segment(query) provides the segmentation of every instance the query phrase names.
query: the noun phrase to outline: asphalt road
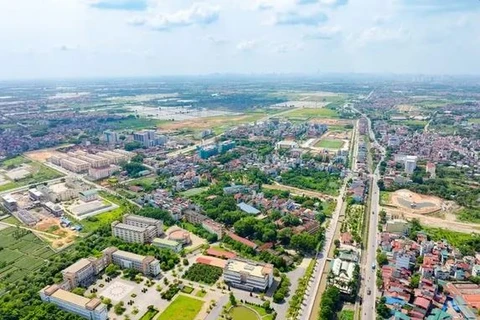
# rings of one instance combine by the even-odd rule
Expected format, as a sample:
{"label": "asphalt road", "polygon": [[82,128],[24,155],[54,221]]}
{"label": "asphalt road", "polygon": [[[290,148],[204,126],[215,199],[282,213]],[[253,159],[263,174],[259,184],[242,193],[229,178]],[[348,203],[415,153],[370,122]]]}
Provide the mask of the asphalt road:
{"label": "asphalt road", "polygon": [[[379,166],[378,164],[372,176],[372,182],[370,190],[371,194],[371,201],[370,205],[371,213],[369,224],[369,229],[367,244],[364,250],[366,254],[366,262],[363,266],[363,278],[365,282],[363,295],[362,316],[361,318],[367,320],[376,319],[376,313],[375,306],[377,294],[376,279],[376,272],[377,268],[376,261],[376,252],[379,241],[378,226],[378,216],[381,209],[379,204],[380,196],[380,192],[378,186],[378,181],[380,177]],[[375,146],[379,147],[383,154],[385,154],[383,148],[379,146],[372,129],[370,120],[368,117],[369,131],[371,140]]]}

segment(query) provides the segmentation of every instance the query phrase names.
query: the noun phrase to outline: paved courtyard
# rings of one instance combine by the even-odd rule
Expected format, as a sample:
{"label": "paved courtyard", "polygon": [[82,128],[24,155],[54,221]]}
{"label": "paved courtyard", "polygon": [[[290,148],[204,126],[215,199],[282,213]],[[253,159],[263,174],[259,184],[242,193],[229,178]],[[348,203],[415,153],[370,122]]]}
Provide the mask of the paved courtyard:
{"label": "paved courtyard", "polygon": [[123,281],[116,279],[102,291],[99,292],[99,295],[110,299],[113,301],[120,301],[122,300],[133,291],[134,287],[133,285],[128,284]]}

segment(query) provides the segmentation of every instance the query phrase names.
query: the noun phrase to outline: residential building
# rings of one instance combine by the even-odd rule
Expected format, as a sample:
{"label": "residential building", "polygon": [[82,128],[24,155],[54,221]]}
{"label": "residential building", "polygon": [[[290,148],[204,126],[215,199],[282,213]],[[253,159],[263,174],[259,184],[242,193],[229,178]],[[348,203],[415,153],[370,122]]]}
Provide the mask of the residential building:
{"label": "residential building", "polygon": [[110,144],[117,144],[119,141],[119,136],[117,132],[109,130],[105,130],[107,131],[104,131],[104,137],[107,143]]}
{"label": "residential building", "polygon": [[355,268],[356,263],[340,259],[340,258],[333,259],[332,272],[335,277],[333,281],[333,285],[337,287],[342,292],[347,294],[351,294],[351,288],[349,284],[353,279],[353,275]]}
{"label": "residential building", "polygon": [[280,141],[276,143],[275,148],[276,149],[293,149],[298,148],[298,144],[296,142],[292,141]]}
{"label": "residential building", "polygon": [[251,291],[265,291],[273,284],[273,265],[244,259],[234,258],[236,259],[229,259],[224,269],[224,280],[228,285]]}
{"label": "residential building", "polygon": [[162,248],[164,248],[172,250],[175,252],[179,252],[181,251],[183,247],[181,243],[177,242],[172,240],[159,238],[155,238],[152,242],[152,245]]}
{"label": "residential building", "polygon": [[89,168],[88,172],[88,176],[94,180],[97,180],[109,177],[116,171],[120,171],[120,167],[113,165],[112,165],[100,168]]}
{"label": "residential building", "polygon": [[114,247],[110,247],[102,251],[104,255],[109,263],[113,263],[125,269],[132,268],[146,275],[156,276],[160,274],[160,262],[152,256],[144,256],[120,250]]}
{"label": "residential building", "polygon": [[223,238],[224,232],[223,225],[214,221],[210,219],[205,219],[207,220],[202,221],[202,227],[211,233],[216,234],[218,239],[219,240]]}
{"label": "residential building", "polygon": [[436,166],[435,164],[431,162],[427,162],[426,167],[426,172],[430,174],[430,178],[435,178],[436,176]]}
{"label": "residential building", "polygon": [[63,208],[59,205],[49,201],[42,204],[45,209],[54,215],[58,217],[62,215],[64,211],[63,212]]}
{"label": "residential building", "polygon": [[153,130],[144,130],[136,132],[135,132],[133,136],[135,141],[142,143],[142,145],[146,147],[150,147],[154,145],[155,141],[155,131]]}
{"label": "residential building", "polygon": [[90,320],[106,320],[108,317],[108,313],[107,306],[101,302],[99,298],[90,299],[73,293],[63,289],[56,285],[47,286],[40,291],[40,296],[42,301],[52,303],[56,305],[61,309],[78,315]]}
{"label": "residential building", "polygon": [[414,171],[416,167],[417,156],[407,156],[406,155],[404,164],[405,166],[405,172],[408,174],[413,174]]}

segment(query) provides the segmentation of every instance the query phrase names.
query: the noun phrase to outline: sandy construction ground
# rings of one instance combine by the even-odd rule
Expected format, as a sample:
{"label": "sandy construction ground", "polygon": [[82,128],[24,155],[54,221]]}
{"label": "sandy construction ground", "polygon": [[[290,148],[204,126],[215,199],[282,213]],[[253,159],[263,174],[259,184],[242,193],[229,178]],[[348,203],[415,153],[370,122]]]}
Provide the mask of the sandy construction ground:
{"label": "sandy construction ground", "polygon": [[313,118],[309,119],[309,123],[310,122],[328,125],[332,126],[337,125],[348,125],[348,124],[352,125],[355,123],[351,120],[339,119],[317,118]]}
{"label": "sandy construction ground", "polygon": [[403,210],[409,213],[422,214],[426,215],[437,214],[442,214],[455,211],[461,208],[452,201],[448,201],[438,197],[419,194],[406,189],[402,189],[396,191],[391,194],[390,201],[390,205]]}
{"label": "sandy construction ground", "polygon": [[59,152],[52,148],[53,149],[45,149],[34,151],[29,152],[25,153],[25,156],[30,159],[36,161],[42,162],[46,162],[48,159],[49,158],[54,155],[59,154]]}
{"label": "sandy construction ground", "polygon": [[45,232],[49,232],[48,229],[53,226],[57,226],[60,228],[50,233],[56,236],[61,237],[54,240],[50,239],[52,247],[56,249],[60,248],[73,242],[77,238],[76,232],[68,228],[63,228],[60,224],[59,219],[51,217],[52,218],[47,218],[41,221],[35,225],[34,229]]}
{"label": "sandy construction ground", "polygon": [[443,217],[438,217],[415,213],[409,212],[403,210],[395,209],[387,207],[383,207],[389,215],[390,215],[394,218],[407,219],[411,219],[415,218],[419,220],[421,224],[428,226],[428,227],[448,229],[454,231],[466,233],[476,233],[480,234],[480,225],[471,223],[465,223],[456,221],[455,215],[451,214],[444,214]]}

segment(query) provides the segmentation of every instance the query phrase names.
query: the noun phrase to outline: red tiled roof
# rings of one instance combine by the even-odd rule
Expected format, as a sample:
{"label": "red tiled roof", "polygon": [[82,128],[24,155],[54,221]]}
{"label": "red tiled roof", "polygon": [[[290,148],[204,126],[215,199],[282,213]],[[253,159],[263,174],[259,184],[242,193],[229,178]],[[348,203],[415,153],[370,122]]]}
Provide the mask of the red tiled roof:
{"label": "red tiled roof", "polygon": [[221,258],[231,259],[236,257],[236,254],[230,252],[222,251],[212,248],[210,248],[205,252],[209,255]]}
{"label": "red tiled roof", "polygon": [[245,238],[239,236],[232,232],[228,232],[228,236],[234,240],[252,248],[254,249],[258,246],[255,243]]}
{"label": "red tiled roof", "polygon": [[414,305],[415,305],[423,309],[428,310],[430,306],[431,302],[431,301],[423,297],[416,297],[414,301]]}

